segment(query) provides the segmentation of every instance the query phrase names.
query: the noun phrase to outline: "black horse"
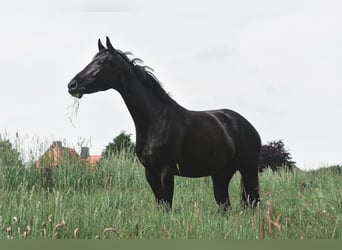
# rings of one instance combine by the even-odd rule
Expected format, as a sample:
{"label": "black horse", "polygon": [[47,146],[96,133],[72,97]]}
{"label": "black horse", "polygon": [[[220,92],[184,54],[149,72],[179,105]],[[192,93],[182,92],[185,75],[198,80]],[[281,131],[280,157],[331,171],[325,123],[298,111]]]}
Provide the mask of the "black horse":
{"label": "black horse", "polygon": [[243,117],[234,111],[226,109],[203,111],[191,111],[184,108],[171,98],[161,86],[149,67],[141,65],[142,59],[128,59],[133,54],[115,49],[107,36],[105,49],[99,38],[98,43],[99,51],[88,65],[72,79],[68,86],[69,93],[75,97],[80,98],[85,94],[114,89],[120,93],[134,121],[136,130],[136,155],[144,167],[147,180],[151,187],[158,203],[171,208],[172,204],[174,188],[174,176],[197,177],[212,176],[214,195],[217,203],[225,209],[229,207],[228,186],[231,178],[238,169],[241,175],[242,196],[241,201],[242,205],[250,205],[255,206],[259,200],[258,160],[261,144],[260,138],[254,127]]}

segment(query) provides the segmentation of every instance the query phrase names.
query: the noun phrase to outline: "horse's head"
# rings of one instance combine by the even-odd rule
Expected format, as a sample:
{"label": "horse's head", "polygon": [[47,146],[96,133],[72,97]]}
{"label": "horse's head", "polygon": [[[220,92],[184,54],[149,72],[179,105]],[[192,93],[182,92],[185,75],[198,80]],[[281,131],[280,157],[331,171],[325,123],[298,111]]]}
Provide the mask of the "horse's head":
{"label": "horse's head", "polygon": [[80,98],[85,94],[98,92],[107,90],[111,88],[117,88],[121,77],[120,76],[122,64],[122,57],[113,47],[108,37],[106,37],[106,44],[107,48],[104,47],[99,38],[98,43],[98,47],[99,51],[94,57],[92,61],[80,72],[72,79],[68,85],[68,90],[71,95],[75,97]]}

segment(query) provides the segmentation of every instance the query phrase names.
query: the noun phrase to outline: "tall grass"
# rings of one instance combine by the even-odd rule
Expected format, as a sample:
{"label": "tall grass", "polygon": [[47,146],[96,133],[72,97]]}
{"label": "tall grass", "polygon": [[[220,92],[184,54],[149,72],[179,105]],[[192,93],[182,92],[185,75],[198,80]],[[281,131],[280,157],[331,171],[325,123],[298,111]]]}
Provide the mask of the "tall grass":
{"label": "tall grass", "polygon": [[256,210],[242,209],[239,204],[240,196],[240,179],[237,173],[233,178],[229,188],[232,207],[226,214],[217,208],[212,192],[212,185],[209,178],[191,179],[179,177],[175,179],[175,190],[173,210],[168,213],[156,206],[153,195],[145,179],[142,168],[135,157],[125,153],[121,153],[103,161],[94,172],[79,162],[67,158],[58,169],[53,169],[48,184],[41,171],[33,167],[28,168],[0,166],[0,239],[19,239],[23,238],[40,239],[74,238],[79,239],[111,238],[118,239],[273,239],[342,239],[342,205],[341,196],[342,190],[341,173],[332,169],[313,172],[280,172],[275,174],[267,171],[260,175],[262,203]]}

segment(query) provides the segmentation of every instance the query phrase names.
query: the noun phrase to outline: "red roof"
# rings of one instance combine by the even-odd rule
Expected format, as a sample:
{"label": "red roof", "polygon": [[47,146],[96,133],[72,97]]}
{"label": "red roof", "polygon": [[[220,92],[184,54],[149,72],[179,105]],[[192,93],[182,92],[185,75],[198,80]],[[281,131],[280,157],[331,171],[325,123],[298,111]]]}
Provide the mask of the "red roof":
{"label": "red roof", "polygon": [[62,159],[66,157],[77,159],[79,156],[75,149],[64,147],[60,147],[56,145],[52,145],[36,162],[36,167],[39,168],[41,164],[46,166],[43,167],[57,167]]}
{"label": "red roof", "polygon": [[[75,149],[66,147],[63,147],[54,143],[51,146],[36,162],[36,166],[37,168],[41,167],[41,165],[44,167],[57,167],[62,159],[66,157],[68,157],[74,159],[80,159],[80,157],[78,153],[77,153]],[[86,158],[87,159],[83,159],[90,163],[89,164],[93,166],[97,164],[102,158],[102,156],[100,155],[91,155]]]}
{"label": "red roof", "polygon": [[100,155],[90,155],[87,159],[88,162],[92,165],[94,165],[98,163],[102,158],[102,156]]}

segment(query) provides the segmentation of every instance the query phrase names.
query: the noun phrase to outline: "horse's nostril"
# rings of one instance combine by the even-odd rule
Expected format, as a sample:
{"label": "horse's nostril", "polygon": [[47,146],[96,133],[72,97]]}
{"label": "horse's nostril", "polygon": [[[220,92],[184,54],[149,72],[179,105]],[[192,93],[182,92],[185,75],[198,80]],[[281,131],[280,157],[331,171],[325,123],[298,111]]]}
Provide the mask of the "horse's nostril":
{"label": "horse's nostril", "polygon": [[73,90],[77,89],[78,85],[76,80],[72,80],[74,81],[71,81],[68,85],[69,90]]}

